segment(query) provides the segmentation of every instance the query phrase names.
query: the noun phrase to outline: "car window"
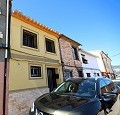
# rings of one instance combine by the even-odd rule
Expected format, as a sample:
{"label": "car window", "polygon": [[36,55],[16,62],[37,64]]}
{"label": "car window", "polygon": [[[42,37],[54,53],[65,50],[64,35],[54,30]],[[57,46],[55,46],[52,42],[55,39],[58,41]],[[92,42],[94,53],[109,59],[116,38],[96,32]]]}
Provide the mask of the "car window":
{"label": "car window", "polygon": [[105,79],[105,82],[107,85],[109,92],[111,92],[115,90],[115,86],[113,82],[114,81],[108,80],[110,79]]}
{"label": "car window", "polygon": [[59,94],[70,95],[77,96],[82,97],[80,96],[87,97],[94,97],[96,92],[96,83],[87,79],[88,80],[82,80],[78,83],[75,83],[71,81],[67,81],[60,85],[54,92]]}
{"label": "car window", "polygon": [[96,91],[96,86],[95,82],[93,82],[89,80],[84,80],[84,81],[80,83],[78,89],[76,93],[77,94],[81,96],[87,96],[85,97],[90,96],[94,96]]}
{"label": "car window", "polygon": [[76,84],[70,81],[69,82],[67,81],[68,82],[64,82],[54,91],[60,94],[65,93],[69,93],[73,91],[76,86]]}
{"label": "car window", "polygon": [[107,79],[104,80],[107,85],[109,85],[111,82],[111,80]]}
{"label": "car window", "polygon": [[105,85],[106,87],[106,84],[102,79],[100,82],[100,88],[104,87]]}
{"label": "car window", "polygon": [[100,82],[100,90],[101,94],[106,93],[104,92],[108,92],[107,84],[102,80]]}

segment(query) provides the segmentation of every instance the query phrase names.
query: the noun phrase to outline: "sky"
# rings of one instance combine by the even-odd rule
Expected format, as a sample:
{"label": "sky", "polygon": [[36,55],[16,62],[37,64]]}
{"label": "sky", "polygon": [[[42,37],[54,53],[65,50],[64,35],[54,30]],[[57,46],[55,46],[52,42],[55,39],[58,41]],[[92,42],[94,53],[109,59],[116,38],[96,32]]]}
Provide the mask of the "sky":
{"label": "sky", "polygon": [[13,0],[12,3],[12,12],[16,9],[26,15],[42,24],[47,26],[65,35],[81,44],[82,44],[81,48],[87,51],[96,50],[101,50],[107,54],[110,58],[112,60],[111,64],[114,65],[120,65],[120,0]]}

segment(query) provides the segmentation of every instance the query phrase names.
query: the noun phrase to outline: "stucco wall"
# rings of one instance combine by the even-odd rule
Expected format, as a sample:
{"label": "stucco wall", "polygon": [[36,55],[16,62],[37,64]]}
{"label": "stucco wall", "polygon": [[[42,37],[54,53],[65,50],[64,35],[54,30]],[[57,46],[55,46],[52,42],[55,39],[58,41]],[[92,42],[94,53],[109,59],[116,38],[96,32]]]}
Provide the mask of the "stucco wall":
{"label": "stucco wall", "polygon": [[[97,77],[98,76],[97,73],[99,73],[99,76],[103,76],[102,75],[100,71],[101,70],[92,69],[88,68],[90,69],[86,68],[83,68],[83,71],[84,77],[87,77],[87,73],[90,73],[90,76],[93,77]],[[95,73],[97,74],[94,74]]]}
{"label": "stucco wall", "polygon": [[[10,86],[9,90],[16,90],[30,88],[40,87],[47,86],[47,73],[46,69],[48,65],[49,66],[53,68],[57,68],[58,70],[59,78],[58,82],[59,84],[62,80],[62,71],[60,55],[59,49],[58,38],[55,36],[51,34],[46,31],[41,30],[34,26],[31,26],[30,24],[20,20],[12,16],[11,21],[11,39],[10,43],[11,47],[11,51],[10,68]],[[38,47],[37,49],[29,47],[23,45],[23,32],[22,34],[23,29],[25,29],[36,34],[37,34],[37,43]],[[42,75],[40,79],[30,79],[30,64],[36,65],[40,65],[42,69]],[[45,37],[46,37],[54,41],[55,47],[55,53],[47,52],[46,49]]]}
{"label": "stucco wall", "polygon": [[[48,57],[52,59],[59,60],[59,62],[61,62],[60,59],[60,54],[59,50],[58,39],[57,37],[47,33],[48,32],[45,32],[30,25],[17,19],[13,17],[11,19],[11,39],[10,46],[11,44],[11,49],[16,49],[14,50],[19,51],[33,55],[33,54],[37,56],[39,56]],[[37,41],[38,49],[36,49],[28,47],[22,45],[23,41],[23,37],[22,30],[25,29],[36,34],[37,34],[38,38]],[[45,40],[45,36],[46,37],[54,41],[55,45],[55,54],[53,53],[46,52]]]}
{"label": "stucco wall", "polygon": [[[84,51],[79,51],[80,58],[82,63],[82,67],[89,68],[99,69],[98,63],[97,60],[98,57],[92,55],[88,53],[82,52]],[[88,60],[88,63],[86,64],[83,63],[82,60],[81,54],[84,54],[85,55],[85,59]]]}
{"label": "stucco wall", "polygon": [[[10,91],[23,89],[32,88],[41,87],[48,86],[47,79],[47,70],[46,66],[47,67],[57,68],[58,69],[59,79],[58,78],[57,82],[59,85],[62,81],[62,72],[61,68],[57,65],[53,65],[49,64],[46,65],[43,63],[38,62],[34,61],[24,61],[12,59],[10,59],[10,67],[9,80],[10,84],[9,85],[9,89]],[[40,65],[42,70],[42,74],[41,78],[34,79],[30,79],[30,70],[29,65],[32,65],[30,64],[35,65]]]}
{"label": "stucco wall", "polygon": [[[88,52],[83,50],[79,50],[79,53],[82,64],[83,69],[84,77],[87,77],[87,73],[90,73],[91,77],[95,77],[97,74],[96,75],[93,73],[99,73],[99,76],[101,76],[101,72],[99,67],[98,64],[97,58],[100,58]],[[89,62],[86,64],[83,63],[81,54],[85,55],[85,59]]]}

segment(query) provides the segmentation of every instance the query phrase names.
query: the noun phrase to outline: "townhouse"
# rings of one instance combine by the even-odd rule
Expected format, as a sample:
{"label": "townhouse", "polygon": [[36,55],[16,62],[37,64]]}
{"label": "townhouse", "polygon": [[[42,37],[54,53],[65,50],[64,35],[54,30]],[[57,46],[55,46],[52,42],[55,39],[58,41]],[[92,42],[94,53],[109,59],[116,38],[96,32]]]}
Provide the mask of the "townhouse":
{"label": "townhouse", "polygon": [[[81,44],[62,34],[45,26],[26,16],[16,10],[12,13],[11,20],[11,36],[10,45],[9,76],[9,115],[26,113],[27,114],[30,107],[36,98],[43,94],[47,92],[49,92],[49,84],[51,81],[55,81],[51,83],[58,85],[59,84],[64,80],[65,80],[70,77],[77,77],[75,76],[84,77],[97,76],[101,76],[101,72],[99,71],[102,71],[102,76],[104,72],[105,73],[109,74],[107,75],[112,75],[113,72],[110,66],[111,59],[106,56],[104,52],[102,52],[102,54],[101,59],[99,55],[92,53],[79,49],[79,46],[81,46]],[[104,59],[104,61],[103,65],[100,64],[102,60],[103,59]],[[109,67],[104,66],[109,64]],[[107,62],[106,63],[106,59],[107,57]],[[103,69],[101,69],[101,65]]]}
{"label": "townhouse", "polygon": [[59,38],[60,49],[61,57],[62,63],[61,61],[62,65],[64,80],[65,80],[70,77],[83,76],[82,65],[82,64],[79,57],[78,52],[79,47],[81,44],[64,35],[62,34]]}
{"label": "townhouse", "polygon": [[11,54],[10,56],[9,83],[9,115],[22,114],[28,111],[30,107],[36,98],[43,94],[47,92],[49,92],[49,87],[48,83],[52,81],[54,81],[54,85],[56,81],[56,85],[60,84],[63,80],[62,68],[61,63],[59,48],[59,44],[58,40],[60,33],[49,28],[24,15],[16,10],[12,13],[11,20],[11,31],[10,50]]}
{"label": "townhouse", "polygon": [[101,72],[99,68],[97,60],[98,56],[94,55],[91,53],[82,49],[79,49],[79,56],[82,63],[83,73],[84,75],[82,76],[87,77],[92,77],[101,76]]}
{"label": "townhouse", "polygon": [[91,53],[99,57],[98,59],[97,57],[98,65],[102,74],[102,76],[105,76],[111,79],[114,79],[115,77],[114,71],[113,71],[111,63],[112,60],[110,59],[106,53],[100,50],[96,50],[92,51],[88,51]]}

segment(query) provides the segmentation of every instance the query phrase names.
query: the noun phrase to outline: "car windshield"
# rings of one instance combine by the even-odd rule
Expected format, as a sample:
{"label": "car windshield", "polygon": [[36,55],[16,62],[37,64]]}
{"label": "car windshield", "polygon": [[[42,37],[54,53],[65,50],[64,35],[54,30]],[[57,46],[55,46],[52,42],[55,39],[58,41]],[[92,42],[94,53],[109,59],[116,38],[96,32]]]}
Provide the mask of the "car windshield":
{"label": "car windshield", "polygon": [[61,84],[56,90],[53,91],[56,93],[62,95],[71,95],[81,97],[94,97],[96,93],[96,83],[88,79],[84,79],[86,80],[82,80],[78,83],[76,83],[72,81],[66,81]]}

